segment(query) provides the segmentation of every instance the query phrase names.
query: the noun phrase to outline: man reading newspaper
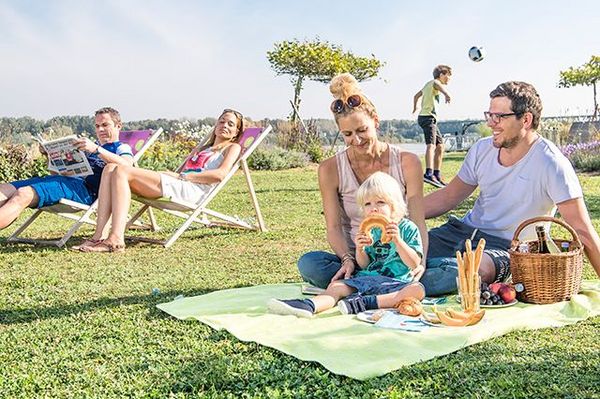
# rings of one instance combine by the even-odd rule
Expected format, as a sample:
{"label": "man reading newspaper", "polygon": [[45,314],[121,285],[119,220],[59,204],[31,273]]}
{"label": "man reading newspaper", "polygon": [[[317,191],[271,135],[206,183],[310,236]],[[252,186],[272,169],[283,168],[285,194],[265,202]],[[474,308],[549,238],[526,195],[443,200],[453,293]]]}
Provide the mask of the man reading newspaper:
{"label": "man reading newspaper", "polygon": [[66,176],[59,174],[42,177],[36,177],[24,180],[0,184],[0,230],[11,224],[26,207],[39,208],[58,203],[63,198],[89,205],[94,202],[98,194],[102,172],[107,163],[113,163],[123,165],[131,165],[133,157],[130,146],[119,142],[119,134],[122,124],[119,112],[111,107],[98,109],[95,114],[95,130],[97,138],[97,143],[85,138],[74,139],[73,144],[79,150],[84,151],[93,173],[84,177]]}

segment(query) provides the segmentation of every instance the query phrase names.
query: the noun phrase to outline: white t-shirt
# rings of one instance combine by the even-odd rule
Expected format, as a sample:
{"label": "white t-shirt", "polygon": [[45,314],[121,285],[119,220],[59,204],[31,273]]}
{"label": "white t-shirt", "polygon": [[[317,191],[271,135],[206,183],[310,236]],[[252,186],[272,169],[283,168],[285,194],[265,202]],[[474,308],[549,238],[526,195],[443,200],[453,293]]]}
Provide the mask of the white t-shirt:
{"label": "white t-shirt", "polygon": [[[486,233],[511,240],[519,224],[525,220],[533,217],[553,215],[556,209],[554,205],[571,199],[584,197],[576,174],[570,162],[553,143],[541,137],[534,143],[526,155],[514,165],[507,167],[501,165],[498,160],[499,150],[493,146],[491,136],[480,140],[469,150],[458,176],[465,184],[480,186],[480,194],[471,210],[462,218],[463,222]],[[531,225],[520,234],[521,239],[535,239],[534,226]]]}

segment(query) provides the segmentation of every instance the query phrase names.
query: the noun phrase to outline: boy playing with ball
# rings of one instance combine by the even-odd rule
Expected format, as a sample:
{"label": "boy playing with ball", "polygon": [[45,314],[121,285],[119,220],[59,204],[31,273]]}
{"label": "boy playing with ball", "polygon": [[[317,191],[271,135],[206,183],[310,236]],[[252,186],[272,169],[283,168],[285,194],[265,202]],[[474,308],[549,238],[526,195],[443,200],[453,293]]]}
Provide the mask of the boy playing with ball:
{"label": "boy playing with ball", "polygon": [[418,117],[418,124],[422,129],[424,134],[426,146],[425,160],[426,166],[424,177],[424,181],[437,187],[443,187],[447,184],[441,178],[440,170],[443,158],[444,148],[443,139],[437,126],[436,103],[439,103],[439,96],[441,92],[445,97],[445,102],[450,104],[451,98],[446,88],[452,74],[451,66],[443,65],[439,65],[434,68],[433,73],[434,79],[426,83],[422,89],[415,94],[413,101],[413,113],[416,113],[418,100],[422,97],[421,104],[421,110]]}

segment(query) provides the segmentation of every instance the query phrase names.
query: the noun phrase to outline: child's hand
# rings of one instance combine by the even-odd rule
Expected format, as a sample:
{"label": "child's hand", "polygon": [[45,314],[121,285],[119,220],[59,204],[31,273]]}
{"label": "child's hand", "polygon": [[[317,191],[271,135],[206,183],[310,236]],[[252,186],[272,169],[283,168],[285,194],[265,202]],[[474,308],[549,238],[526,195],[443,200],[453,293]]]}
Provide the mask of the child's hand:
{"label": "child's hand", "polygon": [[398,242],[400,239],[399,231],[397,223],[393,222],[386,225],[386,234],[390,241],[394,242]]}
{"label": "child's hand", "polygon": [[370,236],[359,231],[355,237],[355,243],[357,250],[362,251],[364,250],[364,247],[372,244],[372,240]]}

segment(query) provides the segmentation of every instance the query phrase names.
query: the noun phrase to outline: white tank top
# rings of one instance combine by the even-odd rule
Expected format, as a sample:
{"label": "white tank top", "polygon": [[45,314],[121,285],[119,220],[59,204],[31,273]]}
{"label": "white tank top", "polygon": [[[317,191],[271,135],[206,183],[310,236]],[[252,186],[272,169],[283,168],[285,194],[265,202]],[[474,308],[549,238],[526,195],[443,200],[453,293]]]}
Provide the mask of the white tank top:
{"label": "white tank top", "polygon": [[[346,148],[338,152],[336,156],[339,186],[338,191],[338,196],[342,210],[342,224],[343,232],[350,250],[354,251],[355,246],[354,242],[354,238],[357,233],[363,217],[359,207],[356,202],[356,193],[360,185],[351,167]],[[406,186],[402,171],[401,160],[401,148],[393,145],[389,145],[389,169],[388,173],[399,182],[404,198],[406,202]]]}

